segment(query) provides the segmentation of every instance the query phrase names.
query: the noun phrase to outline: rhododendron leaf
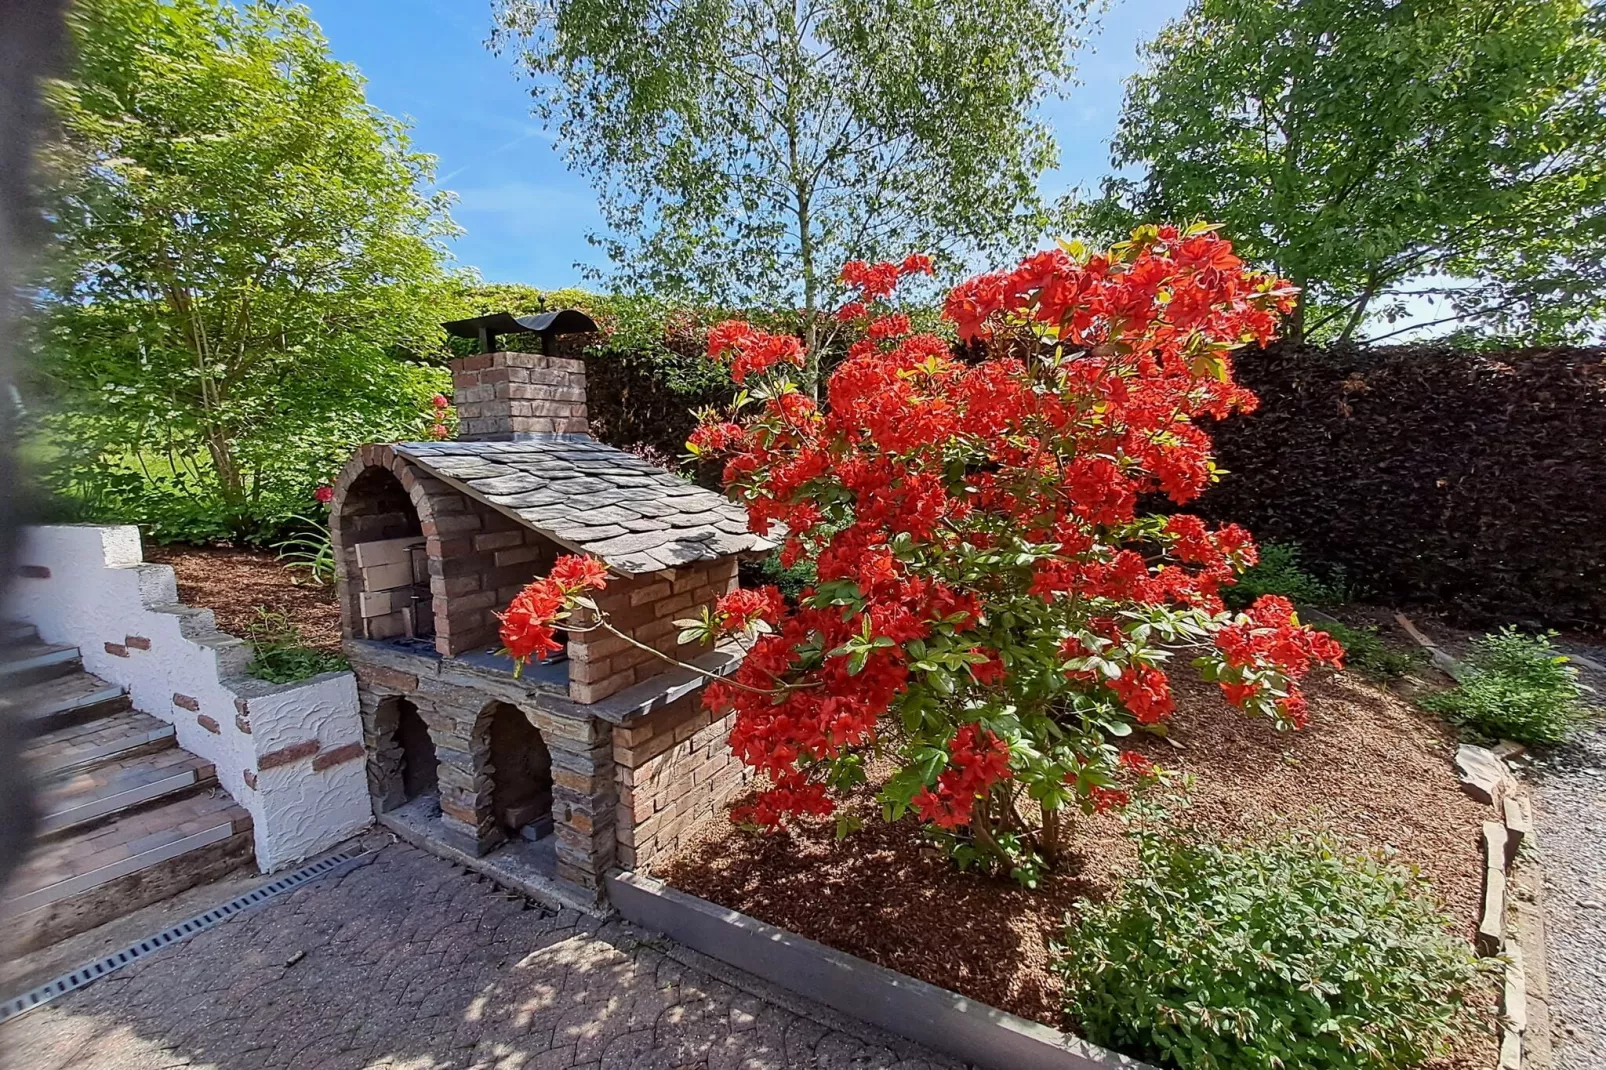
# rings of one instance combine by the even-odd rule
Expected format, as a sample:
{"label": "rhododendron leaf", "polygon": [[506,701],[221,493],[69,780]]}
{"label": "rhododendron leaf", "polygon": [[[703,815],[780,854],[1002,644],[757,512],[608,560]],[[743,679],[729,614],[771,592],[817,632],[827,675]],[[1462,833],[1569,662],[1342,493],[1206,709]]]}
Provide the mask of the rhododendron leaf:
{"label": "rhododendron leaf", "polygon": [[858,831],[862,828],[862,822],[857,816],[844,812],[837,814],[835,837],[838,841],[844,840],[851,834]]}

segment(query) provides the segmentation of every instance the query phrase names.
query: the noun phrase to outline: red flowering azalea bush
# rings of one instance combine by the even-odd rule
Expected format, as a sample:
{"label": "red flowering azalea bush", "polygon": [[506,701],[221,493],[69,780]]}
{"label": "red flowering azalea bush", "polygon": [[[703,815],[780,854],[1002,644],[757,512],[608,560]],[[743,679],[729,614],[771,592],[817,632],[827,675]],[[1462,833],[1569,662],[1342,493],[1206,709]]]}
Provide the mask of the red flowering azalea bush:
{"label": "red flowering azalea bush", "polygon": [[789,609],[772,590],[734,592],[686,630],[689,639],[743,632],[751,646],[738,672],[705,691],[711,708],[735,708],[731,748],[768,783],[738,818],[766,825],[835,811],[834,796],[865,782],[866,756],[892,754],[900,768],[879,790],[887,819],[914,812],[964,862],[980,862],[1028,882],[1059,854],[1067,814],[1119,807],[1157,771],[1118,742],[1140,729],[1159,730],[1174,708],[1168,673],[1188,662],[1237,706],[1295,728],[1307,719],[1297,681],[1316,663],[1338,664],[1343,651],[1324,633],[1299,625],[1287,600],[1263,597],[1242,614],[1227,613],[1218,592],[1257,557],[1250,535],[1234,524],[1214,529],[1193,515],[1140,513],[1145,496],[1163,495],[1183,506],[1216,479],[1209,438],[1195,421],[1252,409],[1256,398],[1233,380],[1232,350],[1269,339],[1293,290],[1283,281],[1250,271],[1211,228],[1144,228],[1103,254],[1065,247],[962,283],[948,295],[943,314],[985,359],[966,363],[942,337],[918,333],[889,303],[901,278],[931,270],[923,256],[895,264],[849,263],[842,277],[858,294],[840,313],[861,335],[828,379],[825,407],[817,407],[789,377],[805,356],[795,340],[730,322],[709,332],[709,350],[745,388],[728,414],[705,413],[689,444],[694,453],[723,457],[727,492],[747,505],[755,532],[785,524],[784,564],[812,558],[819,580]]}

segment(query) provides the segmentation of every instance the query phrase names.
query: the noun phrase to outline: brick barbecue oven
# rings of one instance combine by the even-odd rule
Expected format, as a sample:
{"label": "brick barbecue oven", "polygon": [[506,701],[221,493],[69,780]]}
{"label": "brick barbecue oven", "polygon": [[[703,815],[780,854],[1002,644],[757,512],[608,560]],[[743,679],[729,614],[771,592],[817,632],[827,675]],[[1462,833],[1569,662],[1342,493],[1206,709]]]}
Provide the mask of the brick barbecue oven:
{"label": "brick barbecue oven", "polygon": [[[376,814],[403,818],[429,841],[479,856],[505,852],[565,893],[595,899],[610,866],[639,867],[676,846],[681,830],[721,805],[745,779],[726,745],[730,717],[712,718],[699,704],[704,680],[602,631],[570,634],[564,654],[513,677],[511,661],[497,654],[497,611],[562,553],[585,552],[604,560],[614,577],[596,600],[614,624],[640,642],[715,673],[735,668],[735,651],[678,645],[674,623],[736,586],[739,555],[770,549],[772,544],[748,531],[744,508],[588,435],[584,362],[550,355],[556,335],[596,329],[587,316],[569,309],[522,319],[502,314],[446,324],[450,331],[479,339],[483,352],[451,362],[461,433],[457,441],[364,446],[337,479],[330,513],[346,651],[358,678],[370,785]],[[498,351],[496,338],[519,330],[540,332],[541,353]]]}

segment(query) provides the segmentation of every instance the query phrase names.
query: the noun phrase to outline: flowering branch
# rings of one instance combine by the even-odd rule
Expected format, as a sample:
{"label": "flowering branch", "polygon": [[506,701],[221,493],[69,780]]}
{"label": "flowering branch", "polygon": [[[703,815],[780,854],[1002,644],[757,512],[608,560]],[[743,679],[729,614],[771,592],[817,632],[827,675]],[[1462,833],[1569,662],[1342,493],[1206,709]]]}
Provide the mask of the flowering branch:
{"label": "flowering branch", "polygon": [[[561,626],[568,634],[582,634],[600,629],[676,667],[755,695],[776,695],[794,687],[820,686],[813,683],[783,683],[773,689],[734,681],[722,675],[688,663],[640,641],[616,627],[587,592],[605,588],[608,581],[606,565],[595,557],[576,555],[560,556],[549,574],[528,584],[499,616],[503,652],[514,658],[516,678],[530,660],[540,661],[564,648],[556,639],[556,629]],[[721,598],[700,620],[679,620],[681,642],[714,642],[725,635],[754,634],[768,627],[764,618],[778,615],[783,604],[774,587],[754,591],[734,591]],[[576,610],[585,610],[593,616],[594,623],[580,628],[568,623]]]}

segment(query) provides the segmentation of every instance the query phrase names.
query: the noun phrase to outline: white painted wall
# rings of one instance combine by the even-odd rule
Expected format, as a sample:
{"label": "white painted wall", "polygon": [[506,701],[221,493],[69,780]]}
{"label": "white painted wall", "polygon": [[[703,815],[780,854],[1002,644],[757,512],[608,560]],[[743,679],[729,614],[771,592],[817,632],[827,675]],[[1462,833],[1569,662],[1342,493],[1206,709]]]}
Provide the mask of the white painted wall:
{"label": "white painted wall", "polygon": [[[128,689],[135,707],[175,725],[178,744],[215,765],[220,783],[253,817],[257,863],[265,873],[308,857],[368,826],[373,821],[362,756],[317,769],[317,756],[354,744],[360,753],[362,737],[355,678],[349,671],[325,674],[297,684],[275,685],[243,675],[252,655],[246,643],[217,630],[212,611],[180,605],[172,568],[143,562],[139,532],[132,526],[61,525],[25,528],[4,617],[33,624],[46,642],[77,645],[89,672]],[[314,740],[318,751],[277,765],[272,756],[290,746],[309,751]],[[198,711],[175,705],[175,695],[196,699]],[[202,725],[203,716],[217,725],[217,733]],[[148,650],[129,639],[150,641]]]}

